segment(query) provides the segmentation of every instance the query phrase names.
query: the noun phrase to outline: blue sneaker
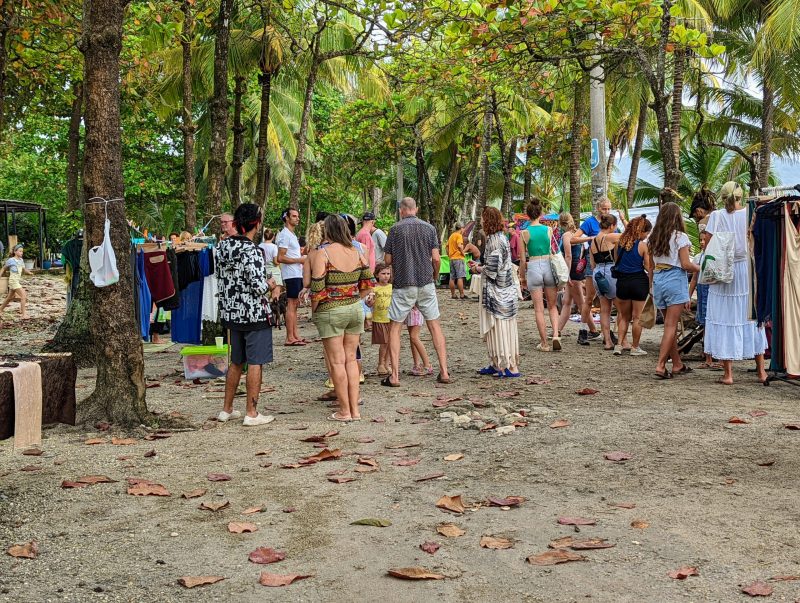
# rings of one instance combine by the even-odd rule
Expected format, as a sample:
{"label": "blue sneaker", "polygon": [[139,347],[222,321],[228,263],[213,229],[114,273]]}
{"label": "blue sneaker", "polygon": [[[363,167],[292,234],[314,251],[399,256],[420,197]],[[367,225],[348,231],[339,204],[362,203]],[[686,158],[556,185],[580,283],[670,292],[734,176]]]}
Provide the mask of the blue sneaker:
{"label": "blue sneaker", "polygon": [[490,365],[490,366],[485,367],[478,370],[477,373],[481,375],[502,375],[502,373]]}
{"label": "blue sneaker", "polygon": [[496,376],[499,378],[517,378],[521,376],[521,373],[518,372],[516,373],[511,372],[507,367],[504,371],[498,371]]}

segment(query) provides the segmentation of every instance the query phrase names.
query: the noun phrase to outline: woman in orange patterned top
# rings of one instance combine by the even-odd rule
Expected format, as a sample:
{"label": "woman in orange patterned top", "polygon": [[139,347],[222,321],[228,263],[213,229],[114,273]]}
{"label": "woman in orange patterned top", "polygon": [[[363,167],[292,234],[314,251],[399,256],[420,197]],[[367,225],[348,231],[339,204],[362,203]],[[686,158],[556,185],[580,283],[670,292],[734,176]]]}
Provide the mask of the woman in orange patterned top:
{"label": "woman in orange patterned top", "polygon": [[347,421],[360,420],[359,401],[359,367],[355,356],[364,322],[363,307],[360,301],[370,295],[375,282],[367,259],[353,246],[347,223],[337,215],[329,215],[324,222],[324,231],[329,244],[321,246],[309,255],[311,274],[312,319],[319,331],[330,366],[330,374],[340,409],[329,418],[335,421]]}

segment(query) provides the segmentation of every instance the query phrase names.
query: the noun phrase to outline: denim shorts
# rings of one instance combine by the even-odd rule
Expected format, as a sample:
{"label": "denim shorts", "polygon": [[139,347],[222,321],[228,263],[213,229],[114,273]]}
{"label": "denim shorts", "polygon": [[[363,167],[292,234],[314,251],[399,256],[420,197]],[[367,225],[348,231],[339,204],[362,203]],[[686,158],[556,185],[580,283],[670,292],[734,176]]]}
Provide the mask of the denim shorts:
{"label": "denim shorts", "polygon": [[404,322],[415,305],[426,321],[435,320],[439,319],[440,315],[436,291],[434,283],[431,283],[422,287],[411,286],[398,288],[393,288],[391,301],[389,309],[389,317],[392,322]]}
{"label": "denim shorts", "polygon": [[[616,279],[613,278],[611,274],[612,263],[604,263],[600,264],[596,264],[592,276],[597,294],[610,300],[615,299],[617,295],[616,288]],[[600,294],[600,289],[597,285],[597,278],[598,274],[602,274],[608,283],[609,289],[605,294]]]}
{"label": "denim shorts", "polygon": [[706,321],[706,315],[708,300],[709,285],[698,284],[696,289],[697,293],[697,302],[696,321],[698,324],[705,325]]}
{"label": "denim shorts", "polygon": [[545,287],[556,288],[556,281],[551,266],[549,258],[543,259],[529,260],[527,263],[527,287],[530,292],[536,289],[541,289]]}
{"label": "denim shorts", "polygon": [[655,307],[659,309],[665,309],[670,306],[681,305],[689,301],[689,291],[687,273],[682,268],[676,267],[672,267],[671,269],[656,271],[653,280],[653,299]]}

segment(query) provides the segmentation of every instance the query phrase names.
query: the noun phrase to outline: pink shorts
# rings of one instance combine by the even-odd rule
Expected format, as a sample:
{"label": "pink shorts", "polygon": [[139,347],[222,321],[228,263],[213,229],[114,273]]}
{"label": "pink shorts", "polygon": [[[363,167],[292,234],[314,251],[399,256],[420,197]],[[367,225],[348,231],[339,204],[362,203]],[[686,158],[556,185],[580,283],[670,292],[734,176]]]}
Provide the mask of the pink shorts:
{"label": "pink shorts", "polygon": [[405,324],[410,327],[417,326],[422,326],[424,322],[423,317],[419,309],[416,306],[411,309],[406,319]]}

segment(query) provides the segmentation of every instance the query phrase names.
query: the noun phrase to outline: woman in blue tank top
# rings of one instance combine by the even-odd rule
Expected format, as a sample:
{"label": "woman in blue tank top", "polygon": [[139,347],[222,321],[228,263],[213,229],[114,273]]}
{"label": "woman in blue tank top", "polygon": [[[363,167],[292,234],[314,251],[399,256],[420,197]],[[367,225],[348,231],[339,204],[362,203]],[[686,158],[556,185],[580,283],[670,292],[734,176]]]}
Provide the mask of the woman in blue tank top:
{"label": "woman in blue tank top", "polygon": [[[629,351],[632,356],[646,355],[648,353],[640,348],[640,341],[642,330],[640,319],[647,297],[651,288],[651,276],[646,271],[649,252],[645,241],[651,231],[652,225],[644,215],[630,220],[618,243],[617,252],[616,274],[619,344],[614,347],[614,355],[621,355],[623,351]],[[630,324],[632,330],[633,346],[627,345],[627,332]]]}

